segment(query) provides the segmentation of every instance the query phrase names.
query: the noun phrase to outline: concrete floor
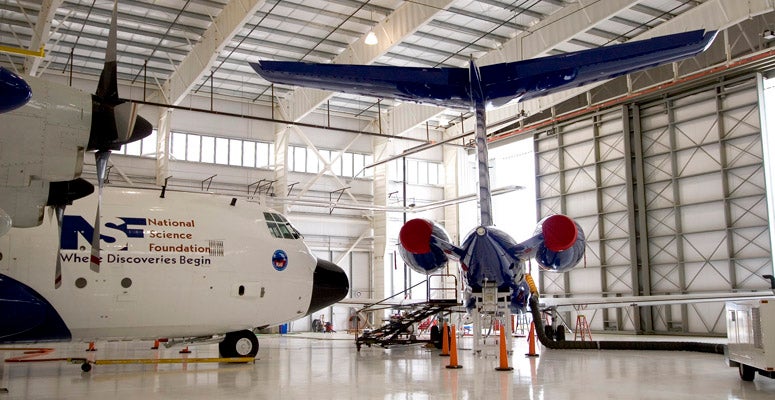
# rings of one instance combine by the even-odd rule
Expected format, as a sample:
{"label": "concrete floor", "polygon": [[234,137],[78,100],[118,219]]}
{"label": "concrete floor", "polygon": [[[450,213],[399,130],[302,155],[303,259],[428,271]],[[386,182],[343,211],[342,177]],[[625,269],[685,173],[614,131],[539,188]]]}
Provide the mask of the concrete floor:
{"label": "concrete floor", "polygon": [[[525,338],[515,338],[509,363],[515,370],[508,372],[494,371],[499,361],[495,355],[476,356],[470,349],[472,345],[470,338],[459,339],[458,363],[464,368],[455,370],[445,368],[450,359],[418,345],[385,349],[364,347],[361,352],[356,352],[352,337],[341,334],[294,334],[290,335],[259,335],[260,353],[254,364],[95,365],[90,373],[83,373],[79,366],[63,362],[1,363],[0,388],[6,388],[0,399],[238,399],[537,399],[557,400],[570,399],[775,399],[775,381],[758,375],[753,382],[743,382],[735,369],[726,367],[722,356],[687,352],[666,352],[550,350],[538,346],[539,357],[529,359],[523,355],[528,350]],[[78,343],[50,345],[56,350],[44,357],[91,357],[95,359],[180,357],[176,349],[149,350],[149,342],[97,343],[98,352],[84,353],[86,345]],[[191,347],[193,353],[188,357],[217,357],[217,345]],[[0,358],[5,359],[21,355],[18,351],[0,350]],[[607,339],[596,335],[595,340]]]}

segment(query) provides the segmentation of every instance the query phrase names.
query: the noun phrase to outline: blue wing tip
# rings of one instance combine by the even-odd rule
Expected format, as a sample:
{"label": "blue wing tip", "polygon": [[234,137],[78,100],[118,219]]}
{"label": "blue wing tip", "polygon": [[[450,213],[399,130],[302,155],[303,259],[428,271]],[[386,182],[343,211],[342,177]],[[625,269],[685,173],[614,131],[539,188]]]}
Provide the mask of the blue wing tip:
{"label": "blue wing tip", "polygon": [[710,31],[706,31],[702,41],[704,44],[701,51],[704,51],[708,49],[714,41],[719,32],[720,31],[714,30]]}
{"label": "blue wing tip", "polygon": [[21,77],[3,67],[0,66],[0,95],[0,113],[11,111],[22,106],[28,102],[32,95],[32,90],[28,83]]}

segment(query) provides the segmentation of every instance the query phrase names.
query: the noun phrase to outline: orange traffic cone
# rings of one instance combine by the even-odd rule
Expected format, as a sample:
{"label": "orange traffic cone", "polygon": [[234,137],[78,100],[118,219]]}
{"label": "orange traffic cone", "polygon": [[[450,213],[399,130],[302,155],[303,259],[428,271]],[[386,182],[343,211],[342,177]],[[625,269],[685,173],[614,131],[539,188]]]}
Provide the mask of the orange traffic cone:
{"label": "orange traffic cone", "polygon": [[457,354],[456,337],[455,331],[456,333],[455,325],[452,325],[452,329],[450,349],[451,352],[449,365],[445,368],[452,369],[458,369],[463,367],[458,364]]}
{"label": "orange traffic cone", "polygon": [[159,348],[160,342],[157,338],[154,342],[153,346],[150,348],[153,350],[158,350]]}
{"label": "orange traffic cone", "polygon": [[188,347],[187,345],[185,348],[179,351],[179,354],[190,354],[191,352]]}
{"label": "orange traffic cone", "polygon": [[507,348],[505,338],[505,330],[501,328],[500,333],[500,362],[499,367],[495,368],[496,370],[501,371],[510,371],[514,369],[508,365],[508,361]]}
{"label": "orange traffic cone", "polygon": [[85,350],[88,352],[93,352],[98,350],[95,347],[95,343],[93,342],[89,342],[88,348]]}
{"label": "orange traffic cone", "polygon": [[442,350],[440,354],[440,356],[450,356],[449,343],[449,339],[448,326],[446,322],[443,324],[442,341]]}
{"label": "orange traffic cone", "polygon": [[528,338],[529,346],[529,353],[525,354],[526,356],[531,357],[538,357],[538,354],[536,353],[535,336],[535,326],[534,322],[531,322]]}

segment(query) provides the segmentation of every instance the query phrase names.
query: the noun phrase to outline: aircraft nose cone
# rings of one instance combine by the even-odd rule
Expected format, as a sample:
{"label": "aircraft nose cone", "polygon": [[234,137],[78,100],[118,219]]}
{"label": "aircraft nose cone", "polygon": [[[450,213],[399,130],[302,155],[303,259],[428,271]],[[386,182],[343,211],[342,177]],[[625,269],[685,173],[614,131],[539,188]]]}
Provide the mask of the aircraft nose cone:
{"label": "aircraft nose cone", "polygon": [[314,274],[312,296],[307,314],[307,316],[319,310],[335,303],[344,298],[349,293],[349,281],[344,271],[335,264],[325,260],[318,259],[316,268]]}

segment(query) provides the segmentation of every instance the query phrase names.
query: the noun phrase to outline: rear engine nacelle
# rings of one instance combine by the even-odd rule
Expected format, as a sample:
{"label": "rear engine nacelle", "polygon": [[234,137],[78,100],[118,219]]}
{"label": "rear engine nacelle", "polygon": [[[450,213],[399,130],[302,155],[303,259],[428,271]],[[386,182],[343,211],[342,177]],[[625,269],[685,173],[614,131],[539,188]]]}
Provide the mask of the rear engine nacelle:
{"label": "rear engine nacelle", "polygon": [[546,218],[540,221],[536,229],[536,235],[541,235],[543,239],[536,252],[535,258],[541,269],[554,272],[564,272],[571,269],[577,265],[584,255],[585,245],[585,236],[583,231],[579,225],[567,216],[558,214]]}
{"label": "rear engine nacelle", "polygon": [[439,225],[432,221],[418,218],[406,222],[402,227],[399,234],[399,253],[404,261],[415,271],[424,274],[430,274],[438,270],[447,265],[448,257],[442,249],[441,242],[446,243],[450,242],[449,234]]}

